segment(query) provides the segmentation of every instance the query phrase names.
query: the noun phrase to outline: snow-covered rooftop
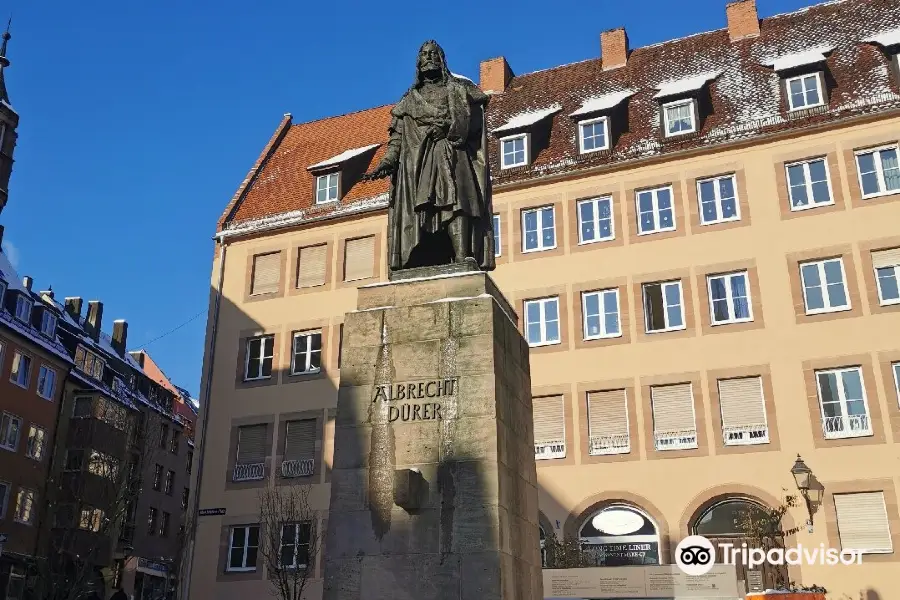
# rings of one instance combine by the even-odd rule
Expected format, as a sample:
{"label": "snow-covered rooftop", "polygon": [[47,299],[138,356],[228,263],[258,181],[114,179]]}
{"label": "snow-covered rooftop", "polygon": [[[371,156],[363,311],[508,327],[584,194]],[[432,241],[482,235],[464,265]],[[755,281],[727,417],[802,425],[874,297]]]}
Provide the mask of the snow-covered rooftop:
{"label": "snow-covered rooftop", "polygon": [[868,42],[873,42],[885,47],[900,45],[900,28],[894,28],[896,29],[887,30],[870,37],[863,41]]}
{"label": "snow-covered rooftop", "polygon": [[720,71],[709,71],[685,78],[667,81],[656,86],[658,91],[653,98],[659,98],[672,96],[695,91],[699,89],[709,81],[715,79],[720,75]]}
{"label": "snow-covered rooftop", "polygon": [[469,81],[470,82],[474,83],[474,81],[470,78],[460,74],[450,72],[452,73],[450,74],[454,77]]}
{"label": "snow-covered rooftop", "polygon": [[775,71],[781,71],[798,67],[820,63],[826,60],[825,55],[833,50],[833,46],[819,46],[802,51],[769,58],[763,60],[762,64],[773,67]]}
{"label": "snow-covered rooftop", "polygon": [[381,144],[373,144],[366,146],[347,150],[337,155],[326,160],[310,166],[307,168],[310,170],[338,164],[342,163],[352,158],[376,148]]}
{"label": "snow-covered rooftop", "polygon": [[635,94],[635,90],[625,90],[621,91],[613,92],[592,97],[585,100],[581,107],[569,115],[573,117],[610,109],[618,105],[624,100]]}
{"label": "snow-covered rooftop", "polygon": [[560,105],[554,104],[553,106],[538,110],[523,112],[512,117],[504,124],[492,131],[498,133],[517,129],[527,127],[539,122],[548,117],[558,112],[562,109]]}

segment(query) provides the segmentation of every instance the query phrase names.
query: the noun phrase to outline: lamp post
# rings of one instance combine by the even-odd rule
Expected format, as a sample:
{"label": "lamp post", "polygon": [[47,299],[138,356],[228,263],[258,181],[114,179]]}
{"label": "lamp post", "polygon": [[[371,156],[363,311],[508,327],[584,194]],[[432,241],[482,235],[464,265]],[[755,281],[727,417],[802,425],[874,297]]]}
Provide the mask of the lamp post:
{"label": "lamp post", "polygon": [[813,502],[818,500],[818,489],[813,488],[812,484],[814,479],[812,471],[805,463],[799,454],[795,462],[791,469],[791,473],[794,478],[797,488],[804,499],[809,517],[806,524],[808,532],[812,534],[813,528]]}

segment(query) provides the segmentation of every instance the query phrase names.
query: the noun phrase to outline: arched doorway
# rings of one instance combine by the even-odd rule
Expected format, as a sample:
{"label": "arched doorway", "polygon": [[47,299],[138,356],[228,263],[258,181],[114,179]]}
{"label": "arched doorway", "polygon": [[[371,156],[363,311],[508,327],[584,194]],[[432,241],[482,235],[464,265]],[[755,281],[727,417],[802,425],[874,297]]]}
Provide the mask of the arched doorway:
{"label": "arched doorway", "polygon": [[660,539],[658,527],[651,517],[637,507],[624,504],[613,504],[604,507],[587,518],[579,530],[579,538],[583,545],[585,555],[597,566],[654,565],[660,564],[659,551]]}

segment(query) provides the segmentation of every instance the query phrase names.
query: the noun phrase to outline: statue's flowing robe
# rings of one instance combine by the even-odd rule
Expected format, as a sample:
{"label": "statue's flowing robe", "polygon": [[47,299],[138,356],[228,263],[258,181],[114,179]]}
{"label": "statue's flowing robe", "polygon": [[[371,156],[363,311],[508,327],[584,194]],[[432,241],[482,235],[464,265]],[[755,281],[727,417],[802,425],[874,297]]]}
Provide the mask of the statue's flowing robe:
{"label": "statue's flowing robe", "polygon": [[[488,97],[468,81],[451,76],[445,79],[448,93],[447,107],[443,110],[429,103],[414,85],[393,108],[388,153],[397,156],[397,169],[392,179],[389,213],[388,256],[391,270],[407,268],[413,252],[426,235],[444,230],[456,214],[470,216],[472,237],[471,247],[476,261],[483,270],[494,269],[494,242],[489,172],[487,161],[487,135],[484,112]],[[442,122],[450,124],[446,137],[428,135],[431,127]]]}

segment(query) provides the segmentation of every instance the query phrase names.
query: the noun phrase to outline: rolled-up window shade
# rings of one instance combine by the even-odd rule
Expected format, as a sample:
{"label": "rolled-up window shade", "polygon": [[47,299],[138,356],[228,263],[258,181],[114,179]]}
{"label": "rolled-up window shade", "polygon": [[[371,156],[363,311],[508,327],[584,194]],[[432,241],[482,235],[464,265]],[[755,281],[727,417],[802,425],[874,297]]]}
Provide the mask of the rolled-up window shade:
{"label": "rolled-up window shade", "polygon": [[875,492],[835,494],[834,499],[840,541],[842,549],[864,550],[888,552],[893,550],[888,518],[883,491]]}
{"label": "rolled-up window shade", "polygon": [[345,247],[344,268],[344,281],[350,281],[363,279],[372,277],[374,272],[374,236],[365,237],[347,240]]}
{"label": "rolled-up window shade", "polygon": [[889,249],[872,252],[872,261],[875,269],[895,266],[900,266],[900,248],[892,248],[894,249]]}
{"label": "rolled-up window shade", "polygon": [[696,430],[696,426],[693,408],[693,401],[691,384],[679,384],[675,385],[657,386],[651,388],[652,408],[653,412],[654,432],[659,433]]}
{"label": "rolled-up window shade", "polygon": [[561,442],[565,440],[565,426],[563,396],[551,396],[547,397],[533,397],[533,411],[535,444],[544,444],[554,442]]}
{"label": "rolled-up window shade", "polygon": [[723,427],[737,427],[763,425],[767,423],[763,399],[762,382],[760,377],[736,378],[718,381],[722,418]]}
{"label": "rolled-up window shade", "polygon": [[629,430],[628,425],[626,392],[624,389],[588,393],[588,407],[589,433],[590,437],[603,436],[613,436],[628,435]]}
{"label": "rolled-up window shade", "polygon": [[286,423],[285,445],[284,452],[284,460],[292,460],[313,459],[315,456],[315,433],[316,419],[292,421]]}
{"label": "rolled-up window shade", "polygon": [[265,458],[265,445],[268,428],[266,424],[239,427],[239,431],[237,458],[238,462],[243,463],[254,463],[263,462]]}
{"label": "rolled-up window shade", "polygon": [[326,252],[327,246],[323,244],[321,245],[300,248],[298,259],[298,269],[296,286],[299,288],[312,287],[326,284]]}
{"label": "rolled-up window shade", "polygon": [[251,290],[251,294],[261,294],[274,292],[278,291],[281,269],[280,252],[276,252],[254,256],[253,270]]}

